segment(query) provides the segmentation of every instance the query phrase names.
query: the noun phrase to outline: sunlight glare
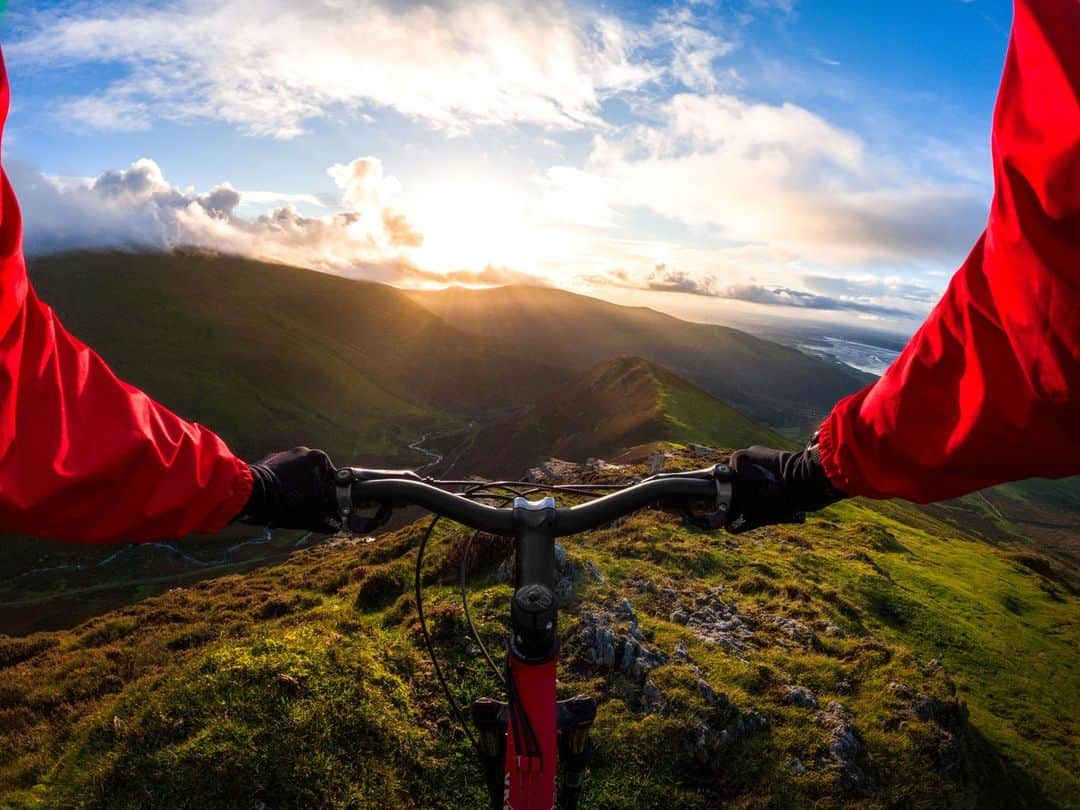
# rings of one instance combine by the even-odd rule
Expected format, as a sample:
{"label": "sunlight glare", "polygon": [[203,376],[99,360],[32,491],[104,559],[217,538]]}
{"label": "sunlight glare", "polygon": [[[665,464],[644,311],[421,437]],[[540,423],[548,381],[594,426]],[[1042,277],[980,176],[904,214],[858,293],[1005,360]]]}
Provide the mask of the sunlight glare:
{"label": "sunlight glare", "polygon": [[490,175],[461,171],[432,177],[420,186],[421,190],[410,199],[408,206],[410,217],[424,237],[424,243],[414,254],[422,266],[445,273],[466,268],[479,269],[489,265],[527,271],[537,263],[538,235],[532,216],[532,203],[524,193],[505,180]]}

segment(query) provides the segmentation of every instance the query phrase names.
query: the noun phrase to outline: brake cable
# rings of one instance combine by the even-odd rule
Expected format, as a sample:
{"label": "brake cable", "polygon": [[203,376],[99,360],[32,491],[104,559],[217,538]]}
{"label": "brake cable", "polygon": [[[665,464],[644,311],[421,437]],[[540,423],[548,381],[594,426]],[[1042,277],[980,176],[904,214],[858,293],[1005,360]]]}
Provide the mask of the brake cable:
{"label": "brake cable", "polygon": [[434,648],[427,626],[423,608],[421,575],[423,558],[427,542],[431,536],[435,527],[443,517],[437,514],[428,526],[419,544],[414,580],[414,588],[420,626],[423,639],[438,680],[450,705],[454,715],[458,720],[465,734],[476,751],[480,753],[479,744],[468,725],[448,684],[445,679]]}

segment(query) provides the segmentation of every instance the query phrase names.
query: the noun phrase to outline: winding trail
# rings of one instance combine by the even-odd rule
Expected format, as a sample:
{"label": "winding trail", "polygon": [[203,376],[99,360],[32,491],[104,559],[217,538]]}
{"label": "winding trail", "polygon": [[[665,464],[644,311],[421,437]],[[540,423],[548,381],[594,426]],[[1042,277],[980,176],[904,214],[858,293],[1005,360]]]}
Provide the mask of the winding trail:
{"label": "winding trail", "polygon": [[434,450],[429,449],[422,446],[429,438],[436,438],[441,434],[433,435],[429,433],[425,433],[412,443],[408,444],[408,448],[429,457],[431,460],[421,466],[416,467],[414,471],[418,473],[442,462],[444,458],[442,454]]}
{"label": "winding trail", "polygon": [[[444,454],[432,449],[422,446],[430,439],[438,439],[463,434],[469,437],[473,437],[477,422],[471,419],[466,426],[453,429],[439,433],[426,433],[408,445],[409,449],[427,456],[431,460],[413,470],[418,473],[429,469],[445,461]],[[441,472],[444,477],[454,465],[453,462],[447,469]],[[452,452],[460,448],[455,448]]]}

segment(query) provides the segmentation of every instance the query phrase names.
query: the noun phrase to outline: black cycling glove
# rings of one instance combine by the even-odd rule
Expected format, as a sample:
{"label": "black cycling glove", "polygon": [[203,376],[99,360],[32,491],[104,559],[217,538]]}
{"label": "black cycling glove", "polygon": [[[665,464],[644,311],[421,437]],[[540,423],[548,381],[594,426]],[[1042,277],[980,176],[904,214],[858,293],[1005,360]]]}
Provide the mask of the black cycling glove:
{"label": "black cycling glove", "polygon": [[737,451],[731,455],[729,463],[734,472],[731,509],[725,526],[731,533],[739,533],[765,525],[779,523],[801,523],[805,518],[805,512],[822,508],[848,496],[831,484],[822,467],[816,441],[812,441],[808,447],[800,452],[783,451],[757,446]]}
{"label": "black cycling glove", "polygon": [[244,522],[269,525],[276,527],[331,533],[336,530],[333,519],[336,513],[334,490],[334,468],[330,458],[324,451],[299,447],[269,455],[249,467],[253,476],[253,488],[247,504],[238,519]]}

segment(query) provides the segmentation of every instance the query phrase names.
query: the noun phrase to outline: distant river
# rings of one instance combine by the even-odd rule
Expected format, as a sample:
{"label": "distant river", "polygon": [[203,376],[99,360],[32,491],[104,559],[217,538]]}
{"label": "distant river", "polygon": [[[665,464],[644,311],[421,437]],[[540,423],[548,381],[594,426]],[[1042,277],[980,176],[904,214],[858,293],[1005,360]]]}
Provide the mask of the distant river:
{"label": "distant river", "polygon": [[827,356],[863,371],[881,376],[885,370],[899,355],[899,351],[861,342],[826,336],[797,344],[799,348],[810,353]]}

